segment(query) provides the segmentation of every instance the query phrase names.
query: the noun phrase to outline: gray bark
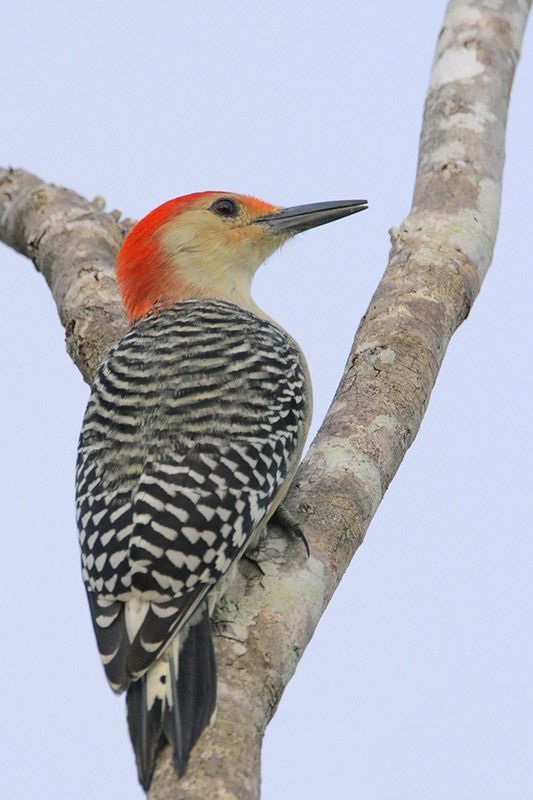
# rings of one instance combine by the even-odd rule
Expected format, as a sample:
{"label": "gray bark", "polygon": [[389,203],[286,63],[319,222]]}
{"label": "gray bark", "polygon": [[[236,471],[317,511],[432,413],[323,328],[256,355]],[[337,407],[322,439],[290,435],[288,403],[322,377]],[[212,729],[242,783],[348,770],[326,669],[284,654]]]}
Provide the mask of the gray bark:
{"label": "gray bark", "polygon": [[[245,563],[216,611],[216,645],[219,675],[219,698],[216,724],[203,735],[193,753],[187,777],[178,783],[167,750],[162,753],[150,793],[151,800],[203,799],[252,800],[259,797],[261,744],[264,730],[326,606],[358,546],[383,495],[418,430],[450,338],[468,314],[490,264],[498,226],[506,119],[510,91],[530,4],[529,0],[451,0],[439,38],[427,97],[412,211],[400,227],[391,231],[392,247],[388,266],[356,334],[341,383],[326,418],[293,483],[286,505],[303,526],[312,552],[308,560],[300,543],[289,541],[273,524],[257,555],[261,571]],[[66,330],[67,349],[88,382],[111,344],[123,334],[126,324],[114,284],[114,254],[130,223],[65,189],[54,187],[22,170],[0,169],[0,239],[30,258],[48,282]]]}

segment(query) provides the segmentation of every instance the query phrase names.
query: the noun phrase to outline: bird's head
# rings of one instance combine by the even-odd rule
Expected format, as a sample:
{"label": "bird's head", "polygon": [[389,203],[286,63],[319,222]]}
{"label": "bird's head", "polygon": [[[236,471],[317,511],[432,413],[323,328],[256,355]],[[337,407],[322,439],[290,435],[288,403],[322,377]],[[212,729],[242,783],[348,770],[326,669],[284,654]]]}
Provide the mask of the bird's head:
{"label": "bird's head", "polygon": [[226,300],[257,311],[250,294],[251,281],[259,265],[286,240],[297,233],[360,211],[367,207],[366,201],[358,200],[320,203],[284,208],[273,205],[252,197],[231,193],[210,191],[187,195],[173,199],[156,208],[136,224],[125,238],[117,257],[117,281],[129,319],[134,321],[157,309],[167,308],[182,300],[204,298]]}

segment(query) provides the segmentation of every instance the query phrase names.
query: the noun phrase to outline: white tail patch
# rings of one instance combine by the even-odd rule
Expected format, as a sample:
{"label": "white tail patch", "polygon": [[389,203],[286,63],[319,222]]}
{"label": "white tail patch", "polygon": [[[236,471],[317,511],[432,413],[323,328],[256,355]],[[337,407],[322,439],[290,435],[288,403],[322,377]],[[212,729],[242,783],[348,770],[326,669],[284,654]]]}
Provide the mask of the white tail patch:
{"label": "white tail patch", "polygon": [[132,597],[125,603],[125,623],[128,636],[130,643],[132,642],[144,621],[150,607],[149,603],[137,597]]}
{"label": "white tail patch", "polygon": [[149,669],[146,675],[146,699],[148,711],[151,709],[156,699],[158,699],[162,702],[163,710],[167,707],[171,709],[173,706],[173,699],[172,680],[177,680],[179,673],[179,652],[181,648],[180,635],[174,635],[169,644],[160,657]]}

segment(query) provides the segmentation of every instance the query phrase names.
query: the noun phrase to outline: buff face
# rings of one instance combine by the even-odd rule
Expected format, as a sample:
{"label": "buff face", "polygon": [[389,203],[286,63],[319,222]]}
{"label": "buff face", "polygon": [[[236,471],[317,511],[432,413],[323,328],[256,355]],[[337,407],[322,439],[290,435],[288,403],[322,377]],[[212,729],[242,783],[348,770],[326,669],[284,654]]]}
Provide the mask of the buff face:
{"label": "buff face", "polygon": [[117,258],[117,279],[130,320],[134,321],[154,309],[167,308],[180,301],[198,298],[216,298],[234,302],[257,313],[263,314],[251,298],[251,283],[257,268],[290,237],[302,231],[366,209],[366,201],[338,201],[285,208],[279,207],[250,196],[220,192],[203,192],[176,198],[158,207],[139,222],[127,236]]}

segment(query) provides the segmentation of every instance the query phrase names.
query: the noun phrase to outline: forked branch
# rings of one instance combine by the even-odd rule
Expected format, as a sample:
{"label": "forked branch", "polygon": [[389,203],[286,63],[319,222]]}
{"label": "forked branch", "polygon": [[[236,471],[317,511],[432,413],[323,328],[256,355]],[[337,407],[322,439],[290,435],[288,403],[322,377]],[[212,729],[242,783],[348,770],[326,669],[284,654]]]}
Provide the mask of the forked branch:
{"label": "forked branch", "polygon": [[[286,505],[303,527],[312,552],[309,559],[298,542],[291,542],[273,525],[258,555],[261,571],[244,565],[217,613],[216,640],[219,680],[217,723],[203,735],[193,753],[187,777],[178,783],[167,752],[162,754],[150,793],[151,800],[201,799],[251,800],[259,797],[261,740],[266,726],[293,671],[343,573],[356,550],[385,491],[416,434],[450,338],[467,315],[490,264],[498,226],[506,119],[510,91],[530,4],[529,0],[451,0],[439,38],[426,104],[413,206],[409,217],[391,233],[392,246],[388,267],[359,326],[342,381],[326,418],[292,486]],[[126,325],[114,283],[114,255],[128,224],[68,190],[55,187],[22,170],[1,169],[0,174],[0,239],[33,260],[48,282],[66,330],[68,352],[89,382],[104,354],[124,331]]]}

